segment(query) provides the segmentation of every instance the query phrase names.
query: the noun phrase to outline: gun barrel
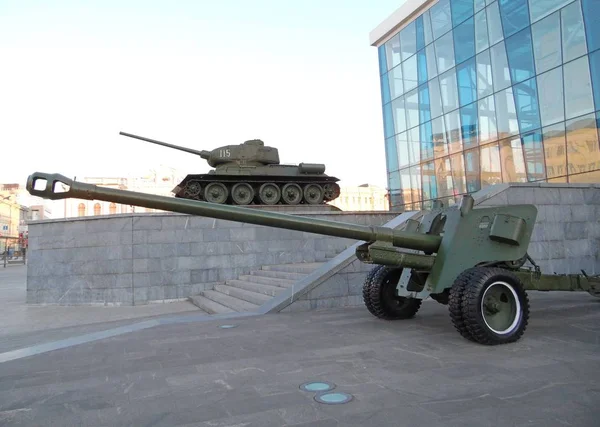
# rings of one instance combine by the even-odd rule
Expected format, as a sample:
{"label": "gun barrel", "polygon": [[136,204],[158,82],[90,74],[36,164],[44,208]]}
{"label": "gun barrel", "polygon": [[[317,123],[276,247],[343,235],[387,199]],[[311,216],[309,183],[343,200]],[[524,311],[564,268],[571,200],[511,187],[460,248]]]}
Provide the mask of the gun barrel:
{"label": "gun barrel", "polygon": [[177,198],[109,188],[75,181],[58,174],[49,174],[36,172],[28,177],[26,189],[33,195],[52,200],[71,198],[98,200],[188,214],[273,227],[370,242],[383,241],[388,242],[397,247],[433,252],[437,252],[441,242],[441,236],[402,231],[397,231],[386,227],[370,226],[294,216],[282,213],[258,211],[248,208]]}
{"label": "gun barrel", "polygon": [[210,152],[204,151],[206,150],[200,151],[180,146],[175,145],[160,141],[140,136],[120,131],[120,135],[122,135],[141,140],[149,142],[155,144],[175,149],[197,155],[203,158],[207,158],[207,155],[210,155]]}

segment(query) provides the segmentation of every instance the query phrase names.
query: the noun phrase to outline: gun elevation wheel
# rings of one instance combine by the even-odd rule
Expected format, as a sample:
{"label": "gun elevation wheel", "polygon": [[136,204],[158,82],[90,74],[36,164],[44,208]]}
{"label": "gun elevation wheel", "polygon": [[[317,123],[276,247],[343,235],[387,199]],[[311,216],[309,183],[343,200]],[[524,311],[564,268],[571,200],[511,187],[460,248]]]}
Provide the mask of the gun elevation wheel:
{"label": "gun elevation wheel", "polygon": [[[453,323],[462,335],[478,343],[488,345],[495,345],[515,342],[522,336],[527,326],[529,317],[529,300],[521,282],[514,274],[507,270],[500,268],[476,267],[465,272],[459,276],[453,286],[450,299],[450,310]],[[459,302],[457,297],[461,292],[462,287],[462,296]]]}
{"label": "gun elevation wheel", "polygon": [[372,314],[379,318],[387,320],[408,319],[414,317],[422,304],[422,300],[413,298],[397,296],[396,287],[398,283],[402,272],[402,268],[383,267],[376,270],[370,280],[365,281],[365,285],[369,288],[363,291],[363,296],[366,292],[366,300],[367,307]]}

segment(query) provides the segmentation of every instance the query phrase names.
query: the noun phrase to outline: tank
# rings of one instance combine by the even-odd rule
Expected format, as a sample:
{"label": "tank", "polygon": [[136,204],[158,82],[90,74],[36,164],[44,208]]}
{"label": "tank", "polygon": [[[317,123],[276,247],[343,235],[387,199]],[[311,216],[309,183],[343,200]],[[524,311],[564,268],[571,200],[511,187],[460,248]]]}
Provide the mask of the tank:
{"label": "tank", "polygon": [[216,148],[211,151],[204,150],[200,151],[155,140],[124,132],[119,132],[122,135],[197,155],[206,161],[214,169],[205,174],[189,174],[172,191],[176,197],[210,202],[220,204],[249,205],[320,205],[336,199],[340,195],[339,179],[325,174],[325,165],[316,163],[301,163],[297,165],[280,164],[278,148],[267,146],[259,139],[248,140],[238,145],[229,145]]}

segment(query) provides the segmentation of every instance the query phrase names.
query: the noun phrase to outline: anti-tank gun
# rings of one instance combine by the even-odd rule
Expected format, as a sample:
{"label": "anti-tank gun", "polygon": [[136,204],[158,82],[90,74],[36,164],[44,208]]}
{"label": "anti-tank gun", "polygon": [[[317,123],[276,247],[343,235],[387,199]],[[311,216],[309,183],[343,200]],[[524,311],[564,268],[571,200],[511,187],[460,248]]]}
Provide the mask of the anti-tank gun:
{"label": "anti-tank gun", "polygon": [[214,169],[205,174],[189,174],[173,190],[175,197],[207,201],[220,204],[248,205],[252,204],[273,205],[281,203],[288,205],[297,205],[302,204],[319,205],[336,199],[340,195],[339,179],[325,174],[325,165],[316,163],[301,163],[297,165],[286,165],[280,164],[278,148],[267,146],[259,139],[247,140],[241,144],[222,146],[210,151],[204,150],[200,151],[120,131],[122,135],[196,155],[205,160]]}
{"label": "anti-tank gun", "polygon": [[[527,290],[587,291],[597,297],[600,293],[600,278],[577,275],[543,275],[527,252],[538,211],[534,205],[517,205],[474,208],[474,199],[467,194],[458,205],[447,207],[438,202],[432,210],[419,212],[418,219],[408,220],[396,229],[379,226],[366,226],[250,209],[108,188],[74,181],[57,174],[35,173],[28,177],[27,188],[32,195],[54,200],[72,198],[104,201],[266,226],[352,239],[364,242],[357,247],[356,256],[362,262],[375,265],[363,284],[363,299],[368,310],[376,317],[389,320],[413,318],[427,296],[448,306],[452,323],[462,336],[472,341],[488,345],[515,342],[524,334],[529,318],[529,304]],[[534,266],[534,270],[523,268],[528,261]]]}

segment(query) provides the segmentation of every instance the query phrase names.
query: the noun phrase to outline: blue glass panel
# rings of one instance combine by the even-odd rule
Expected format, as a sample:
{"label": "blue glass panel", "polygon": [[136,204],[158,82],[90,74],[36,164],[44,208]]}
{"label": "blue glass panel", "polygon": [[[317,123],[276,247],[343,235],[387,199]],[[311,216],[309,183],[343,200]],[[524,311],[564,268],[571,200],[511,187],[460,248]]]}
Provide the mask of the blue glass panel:
{"label": "blue glass panel", "polygon": [[458,88],[459,94],[459,102],[461,107],[471,103],[477,100],[477,79],[475,58],[471,58],[471,59],[457,67]]}
{"label": "blue glass panel", "polygon": [[443,113],[442,99],[440,91],[439,80],[438,78],[432,78],[428,83],[431,105],[431,112],[432,118],[440,117]]}
{"label": "blue glass panel", "polygon": [[513,84],[521,82],[535,76],[535,69],[531,36],[530,28],[526,28],[518,33],[506,39],[505,41],[511,75],[511,79]]}
{"label": "blue glass panel", "polygon": [[408,136],[407,132],[402,132],[404,133],[397,134],[395,139],[395,143],[397,154],[397,163],[399,168],[402,168],[410,164],[409,151]]}
{"label": "blue glass panel", "polygon": [[401,55],[402,61],[404,61],[416,53],[416,29],[415,22],[413,21],[403,29],[402,29],[400,33]]}
{"label": "blue glass panel", "polygon": [[528,26],[530,22],[529,19],[529,9],[527,0],[498,0],[499,4],[504,36],[506,38]]}
{"label": "blue glass panel", "polygon": [[589,60],[590,64],[591,74],[595,104],[595,109],[600,111],[600,51],[596,51],[589,55]]}
{"label": "blue glass panel", "polygon": [[561,8],[566,5],[574,1],[575,0],[529,0],[529,5],[531,18],[531,22],[535,22],[547,16]]}
{"label": "blue glass panel", "polygon": [[437,60],[438,72],[440,74],[449,69],[455,66],[455,61],[454,46],[453,39],[453,35],[451,31],[434,42]]}
{"label": "blue glass panel", "polygon": [[564,77],[565,112],[567,120],[584,114],[593,112],[595,110],[594,106],[593,95],[588,56],[584,56],[564,65]]}
{"label": "blue glass panel", "polygon": [[421,16],[423,19],[424,29],[425,45],[428,45],[434,41],[433,37],[431,23],[429,10],[425,11]]}
{"label": "blue glass panel", "polygon": [[597,0],[583,0],[581,1],[585,25],[588,50],[590,52],[600,49],[600,2]]}
{"label": "blue glass panel", "polygon": [[381,76],[381,85],[382,103],[385,104],[391,101],[389,83],[388,78],[388,74],[386,73]]}
{"label": "blue glass panel", "polygon": [[487,15],[486,20],[488,24],[489,30],[489,42],[491,46],[502,40],[504,38],[498,5],[498,1],[496,1],[485,9]]}
{"label": "blue glass panel", "polygon": [[430,79],[438,75],[437,68],[437,57],[436,59],[434,44],[431,44],[426,47],[427,67],[428,78]]}
{"label": "blue glass panel", "polygon": [[434,152],[435,158],[443,157],[449,153],[449,149],[448,142],[446,138],[445,128],[444,121],[444,117],[441,116],[431,121],[432,127],[433,142],[434,148]]}
{"label": "blue glass panel", "polygon": [[422,137],[420,141],[421,143],[421,160],[424,160],[433,158],[434,148],[433,134],[431,121],[420,125],[421,129],[421,133]]}
{"label": "blue glass panel", "polygon": [[522,133],[537,129],[541,127],[537,93],[536,77],[529,80],[518,84],[513,87],[513,91],[519,124],[520,132]]}
{"label": "blue glass panel", "polygon": [[474,8],[474,0],[451,0],[451,6],[452,18],[453,26],[455,27],[462,22],[474,14],[473,6]]}
{"label": "blue glass panel", "polygon": [[394,37],[385,43],[387,67],[388,70],[396,66],[401,62],[400,51],[400,42],[399,35],[395,35]]}
{"label": "blue glass panel", "polygon": [[493,82],[494,91],[498,91],[511,86],[511,75],[508,63],[505,46],[505,42],[500,42],[490,48],[490,53],[492,66]]}
{"label": "blue glass panel", "polygon": [[475,150],[464,151],[464,158],[466,185],[467,192],[471,193],[480,190],[481,188],[479,169],[479,159],[480,161],[479,153],[479,149],[473,149]]}
{"label": "blue glass panel", "polygon": [[535,23],[531,27],[535,60],[536,72],[540,74],[557,66],[562,64],[562,58],[560,20],[560,11],[555,13]]}
{"label": "blue glass panel", "polygon": [[479,11],[485,7],[485,0],[474,0],[474,11],[475,13]]}
{"label": "blue glass panel", "polygon": [[495,110],[494,95],[478,100],[478,120],[479,144],[483,144],[497,140],[496,110]]}
{"label": "blue glass panel", "polygon": [[402,132],[404,133],[397,134],[395,139],[395,143],[397,154],[397,163],[399,168],[402,168],[410,164],[409,151],[408,137],[407,132]]}
{"label": "blue glass panel", "polygon": [[395,128],[395,133],[399,133],[403,132],[407,129],[406,122],[405,102],[403,96],[402,96],[392,101],[391,106]]}
{"label": "blue glass panel", "polygon": [[490,95],[493,93],[493,89],[492,68],[490,56],[490,51],[486,50],[476,56],[477,70],[477,85],[478,99],[480,99]]}
{"label": "blue glass panel", "polygon": [[404,91],[407,92],[416,87],[418,83],[417,62],[416,54],[409,58],[409,59],[402,63],[402,69],[404,80]]}
{"label": "blue glass panel", "polygon": [[475,32],[474,19],[471,17],[454,29],[454,41],[456,65],[474,56],[475,54]]}
{"label": "blue glass panel", "polygon": [[382,45],[378,47],[379,68],[380,74],[380,75],[386,72],[387,70],[387,65],[386,54],[385,45]]}
{"label": "blue glass panel", "polygon": [[489,46],[489,41],[487,23],[486,14],[484,10],[475,15],[475,40],[476,54],[488,48]]}
{"label": "blue glass panel", "polygon": [[423,18],[424,17],[420,16],[415,20],[416,32],[416,47],[417,51],[423,49],[425,46],[425,40],[424,27]]}
{"label": "blue glass panel", "polygon": [[404,88],[402,70],[402,66],[400,65],[394,68],[389,72],[390,88],[390,94],[392,100],[396,98],[404,93]]}
{"label": "blue glass panel", "polygon": [[387,172],[390,173],[394,171],[398,170],[398,154],[396,150],[396,141],[394,137],[386,139],[385,146],[385,152],[387,163]]}
{"label": "blue glass panel", "polygon": [[387,104],[383,106],[384,135],[386,139],[394,135],[394,117],[393,117],[391,104]]}
{"label": "blue glass panel", "polygon": [[583,19],[581,12],[581,5],[578,1],[567,6],[560,11],[562,36],[563,53],[564,63],[586,54],[587,52]]}
{"label": "blue glass panel", "polygon": [[469,105],[465,106],[460,109],[461,125],[461,131],[464,147],[468,148],[472,146],[476,146],[478,143],[477,135],[478,137],[478,131],[477,106],[477,102]]}
{"label": "blue glass panel", "polygon": [[419,102],[418,89],[413,90],[413,91],[406,94],[405,97],[406,119],[407,127],[409,129],[419,125]]}
{"label": "blue glass panel", "polygon": [[429,9],[431,21],[434,40],[451,30],[452,26],[450,0],[441,0],[435,4]]}
{"label": "blue glass panel", "polygon": [[423,200],[434,199],[438,197],[437,185],[434,164],[433,162],[429,162],[422,165],[422,194]]}
{"label": "blue glass panel", "polygon": [[544,155],[541,129],[532,133],[522,136],[523,151],[527,173],[527,177],[528,181],[536,181],[545,179],[545,168]]}
{"label": "blue glass panel", "polygon": [[543,126],[565,121],[565,117],[563,93],[563,71],[562,67],[558,67],[537,76],[537,82],[539,89],[538,94],[540,105],[540,114]]}
{"label": "blue glass panel", "polygon": [[458,109],[449,113],[444,116],[444,124],[446,128],[446,136],[448,143],[449,152],[454,153],[462,150],[462,138],[460,118],[460,113]]}
{"label": "blue glass panel", "polygon": [[[410,164],[416,164],[420,162],[421,158],[421,138],[419,126],[408,131],[409,160]],[[426,126],[422,131],[427,131]]]}
{"label": "blue glass panel", "polygon": [[423,123],[431,120],[430,103],[428,85],[424,85],[419,88],[419,123]]}
{"label": "blue glass panel", "polygon": [[428,79],[427,74],[427,61],[425,53],[425,50],[422,50],[417,53],[417,59],[418,81],[418,85],[422,85],[422,84],[427,82]]}
{"label": "blue glass panel", "polygon": [[400,176],[399,172],[393,172],[388,175],[388,186],[390,189],[390,191],[399,190],[400,188]]}
{"label": "blue glass panel", "polygon": [[454,68],[439,77],[440,85],[440,90],[441,94],[444,113],[447,113],[456,109],[459,108],[458,92],[457,85],[456,68]]}
{"label": "blue glass panel", "polygon": [[499,139],[518,134],[519,132],[519,128],[512,88],[508,88],[500,92],[497,92],[494,96],[497,118],[497,126]]}

